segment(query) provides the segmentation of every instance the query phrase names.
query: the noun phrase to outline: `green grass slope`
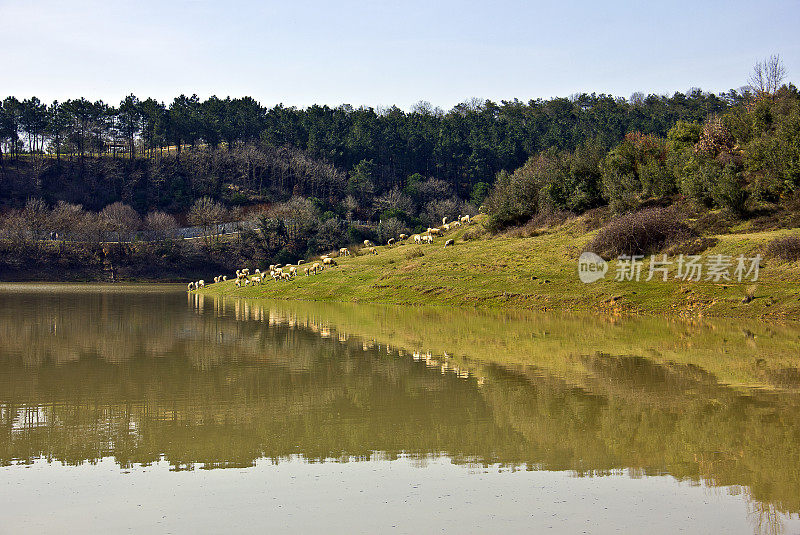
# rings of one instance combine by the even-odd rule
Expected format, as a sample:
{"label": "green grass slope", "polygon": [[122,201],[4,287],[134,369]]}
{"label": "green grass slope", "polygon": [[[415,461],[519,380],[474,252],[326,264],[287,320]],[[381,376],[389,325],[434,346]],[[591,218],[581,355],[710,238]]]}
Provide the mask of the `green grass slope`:
{"label": "green grass slope", "polygon": [[[201,292],[212,295],[317,301],[359,302],[410,305],[432,305],[529,309],[547,311],[600,311],[612,314],[639,313],[695,316],[800,318],[800,263],[783,263],[770,259],[763,260],[758,282],[663,281],[615,281],[616,261],[611,262],[605,279],[589,284],[580,282],[577,271],[578,257],[595,232],[587,232],[582,218],[573,218],[561,225],[537,231],[530,237],[490,236],[465,239],[481,225],[480,221],[447,234],[430,245],[405,244],[392,247],[377,247],[378,255],[355,255],[336,259],[338,265],[308,277],[301,275],[292,281],[265,281],[262,285],[239,288],[231,281],[206,286]],[[717,254],[752,256],[759,253],[763,255],[767,243],[775,238],[795,231],[778,231],[717,235],[718,243],[702,253],[706,257]],[[748,303],[742,303],[746,288],[755,285],[755,299]],[[455,239],[454,247],[444,247],[445,239]],[[647,275],[646,263],[641,272]]]}

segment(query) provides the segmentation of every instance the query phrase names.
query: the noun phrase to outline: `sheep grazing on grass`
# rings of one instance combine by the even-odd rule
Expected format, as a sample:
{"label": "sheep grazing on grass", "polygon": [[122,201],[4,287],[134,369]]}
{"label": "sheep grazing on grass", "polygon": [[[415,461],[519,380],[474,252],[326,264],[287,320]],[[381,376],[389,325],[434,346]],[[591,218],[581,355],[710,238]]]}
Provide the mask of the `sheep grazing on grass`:
{"label": "sheep grazing on grass", "polygon": [[306,262],[304,261],[306,260],[301,259],[297,261],[298,266]]}
{"label": "sheep grazing on grass", "polygon": [[291,274],[287,272],[283,272],[281,275],[282,280],[290,280],[292,279],[292,275]]}
{"label": "sheep grazing on grass", "polygon": [[368,253],[371,254],[377,255],[378,253],[375,247],[369,247],[368,249]]}
{"label": "sheep grazing on grass", "polygon": [[250,271],[249,268],[244,268],[240,271],[246,276],[249,275]]}
{"label": "sheep grazing on grass", "polygon": [[262,280],[262,277],[259,275],[255,275],[251,280],[252,284],[255,285],[261,284]]}
{"label": "sheep grazing on grass", "polygon": [[443,216],[442,221],[443,226],[447,224],[448,218],[449,217],[444,217]]}
{"label": "sheep grazing on grass", "polygon": [[274,264],[269,266],[269,271],[271,272],[275,270],[276,266],[276,264],[275,266]]}
{"label": "sheep grazing on grass", "polygon": [[387,242],[387,246],[391,247],[392,246],[395,244],[395,240],[394,238],[390,238]]}
{"label": "sheep grazing on grass", "polygon": [[450,230],[451,225],[449,224],[444,224],[442,227],[442,228],[445,232]]}
{"label": "sheep grazing on grass", "polygon": [[200,288],[204,288],[205,284],[204,280],[199,280],[197,283],[197,287]]}
{"label": "sheep grazing on grass", "polygon": [[195,289],[194,282],[189,282],[187,286],[187,290],[190,291],[194,290]]}
{"label": "sheep grazing on grass", "polygon": [[296,276],[297,272],[297,267],[292,266],[290,267],[289,268],[289,274],[292,276]]}
{"label": "sheep grazing on grass", "polygon": [[428,234],[432,236],[436,236],[441,235],[441,230],[438,228],[428,228]]}
{"label": "sheep grazing on grass", "polygon": [[416,234],[412,236],[414,243],[418,244],[422,243],[422,238],[420,234]]}
{"label": "sheep grazing on grass", "polygon": [[277,281],[280,277],[280,273],[274,270],[271,270],[270,272],[270,276],[272,277],[274,281]]}
{"label": "sheep grazing on grass", "polygon": [[471,220],[469,215],[465,215],[459,217],[460,222],[468,225],[471,224]]}
{"label": "sheep grazing on grass", "polygon": [[240,288],[242,283],[240,278],[237,278],[235,282],[235,286],[238,288]]}
{"label": "sheep grazing on grass", "polygon": [[444,247],[452,246],[454,245],[454,241],[453,239],[449,239],[445,241]]}
{"label": "sheep grazing on grass", "polygon": [[308,277],[310,273],[310,269],[307,267],[303,269],[305,276],[307,276]]}
{"label": "sheep grazing on grass", "polygon": [[403,241],[404,240],[408,239],[409,236],[407,234],[401,233],[399,236],[399,240]]}
{"label": "sheep grazing on grass", "polygon": [[373,243],[369,240],[364,240],[364,242],[363,242],[365,247],[369,247],[373,246]]}
{"label": "sheep grazing on grass", "polygon": [[315,262],[312,266],[311,271],[315,274],[322,270],[322,266],[317,262]]}
{"label": "sheep grazing on grass", "polygon": [[215,276],[213,279],[214,283],[218,283],[219,281],[219,276]]}
{"label": "sheep grazing on grass", "polygon": [[223,283],[225,281],[227,281],[227,275],[223,275],[222,279]]}
{"label": "sheep grazing on grass", "polygon": [[323,259],[323,265],[326,266],[336,266],[337,264],[334,259],[327,257]]}
{"label": "sheep grazing on grass", "polygon": [[349,249],[345,247],[341,248],[340,247],[339,252],[340,256],[349,256],[350,254]]}
{"label": "sheep grazing on grass", "polygon": [[426,236],[422,236],[421,239],[422,241],[429,244],[433,243],[433,236],[429,235],[424,235]]}

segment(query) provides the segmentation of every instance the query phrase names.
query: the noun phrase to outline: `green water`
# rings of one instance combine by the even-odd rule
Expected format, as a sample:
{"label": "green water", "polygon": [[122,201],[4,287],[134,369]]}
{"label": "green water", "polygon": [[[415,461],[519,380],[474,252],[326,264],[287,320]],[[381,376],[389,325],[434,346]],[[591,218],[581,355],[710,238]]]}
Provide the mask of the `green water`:
{"label": "green water", "polygon": [[182,287],[153,286],[2,285],[0,293],[0,532],[107,532],[411,532],[580,532],[798,533],[800,523],[800,329],[792,324],[669,321],[662,319],[610,319],[354,305],[217,300],[186,294]]}

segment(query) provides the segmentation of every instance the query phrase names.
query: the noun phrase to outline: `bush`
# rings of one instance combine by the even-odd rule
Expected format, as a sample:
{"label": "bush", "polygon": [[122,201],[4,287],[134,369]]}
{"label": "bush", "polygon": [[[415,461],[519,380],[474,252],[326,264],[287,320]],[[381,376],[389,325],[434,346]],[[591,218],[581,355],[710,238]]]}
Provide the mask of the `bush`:
{"label": "bush", "polygon": [[659,251],[670,245],[692,237],[693,233],[691,229],[681,221],[673,210],[662,208],[652,208],[624,215],[613,220],[600,230],[596,237],[587,245],[586,250],[594,252],[606,258],[612,258],[620,255],[651,254]]}
{"label": "bush", "polygon": [[766,254],[771,257],[779,259],[788,262],[792,262],[800,260],[800,236],[787,236],[773,240],[767,245]]}
{"label": "bush", "polygon": [[420,257],[424,256],[424,252],[421,247],[416,247],[409,250],[405,253],[405,258],[409,260]]}

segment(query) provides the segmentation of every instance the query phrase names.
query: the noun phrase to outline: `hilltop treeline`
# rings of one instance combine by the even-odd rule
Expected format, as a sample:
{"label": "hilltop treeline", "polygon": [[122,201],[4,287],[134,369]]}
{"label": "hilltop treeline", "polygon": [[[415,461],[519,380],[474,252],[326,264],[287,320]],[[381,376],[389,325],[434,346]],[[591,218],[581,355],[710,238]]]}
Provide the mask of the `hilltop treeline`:
{"label": "hilltop treeline", "polygon": [[[351,183],[334,191],[343,199],[349,192],[361,204],[370,196],[408,187],[411,180],[438,179],[447,184],[448,193],[465,200],[482,195],[499,170],[514,171],[531,156],[548,149],[573,151],[589,142],[611,149],[631,130],[663,137],[677,121],[702,121],[710,114],[723,112],[746,97],[737,91],[715,96],[695,89],[687,94],[634,96],[630,100],[595,94],[545,100],[492,102],[475,100],[458,105],[446,112],[423,103],[406,112],[396,107],[386,109],[316,106],[300,109],[280,105],[267,109],[251,98],[228,99],[179,96],[168,105],[130,95],[117,106],[80,99],[44,104],[36,98],[5,98],[0,109],[0,160],[5,166],[27,160],[18,173],[4,172],[26,183],[0,193],[7,204],[35,195],[89,204],[79,193],[100,187],[104,204],[122,199],[140,210],[187,208],[196,197],[211,194],[229,202],[245,202],[245,198],[224,195],[223,186],[249,178],[248,190],[265,194],[264,185],[274,186],[276,152],[287,146],[309,158],[347,173]],[[294,182],[267,191],[268,195],[291,195]],[[332,193],[300,185],[300,194],[318,196]],[[61,187],[74,190],[64,199]],[[101,156],[113,162],[89,162]]]}

